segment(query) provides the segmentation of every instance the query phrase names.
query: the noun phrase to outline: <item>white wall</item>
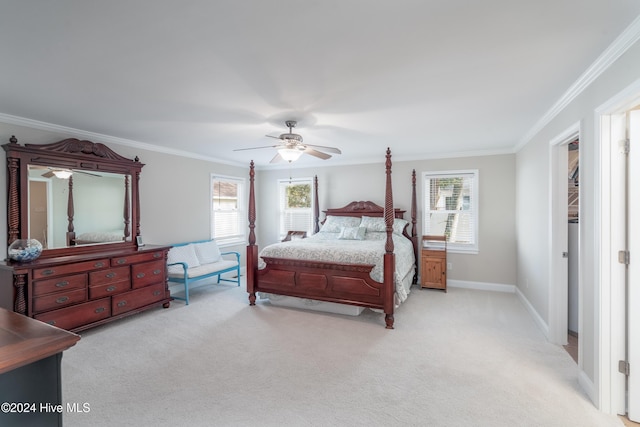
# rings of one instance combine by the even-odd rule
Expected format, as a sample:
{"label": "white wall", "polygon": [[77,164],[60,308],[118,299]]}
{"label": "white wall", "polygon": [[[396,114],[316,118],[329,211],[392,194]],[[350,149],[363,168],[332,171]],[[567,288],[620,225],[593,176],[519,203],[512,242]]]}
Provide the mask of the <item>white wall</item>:
{"label": "white wall", "polygon": [[[448,253],[448,260],[454,267],[448,274],[448,279],[482,283],[514,285],[516,280],[515,195],[515,155],[498,155],[474,157],[428,160],[393,163],[392,171],[394,206],[406,210],[405,219],[411,220],[411,172],[414,168],[417,174],[418,236],[421,236],[422,206],[423,201],[421,179],[422,172],[447,170],[478,169],[480,182],[479,245],[478,255]],[[272,243],[278,240],[278,199],[277,180],[291,177],[310,177],[318,174],[320,210],[342,207],[355,200],[368,200],[383,206],[385,181],[384,153],[380,153],[381,163],[352,166],[324,166],[327,162],[306,169],[264,170],[258,172],[256,177],[257,221],[256,231],[259,245]]]}
{"label": "white wall", "polygon": [[595,109],[640,78],[640,42],[636,42],[632,47],[541,130],[516,155],[516,166],[517,260],[518,264],[517,283],[519,289],[544,321],[549,320],[549,292],[551,285],[548,249],[551,245],[549,211],[550,141],[577,122],[581,123],[580,148],[582,157],[580,167],[581,206],[580,223],[580,245],[581,259],[580,272],[583,300],[582,329],[580,333],[583,349],[581,368],[592,383],[597,385],[600,340],[599,333],[599,298],[600,286],[598,282],[599,270],[598,206],[599,178],[599,138],[596,134],[596,125]]}

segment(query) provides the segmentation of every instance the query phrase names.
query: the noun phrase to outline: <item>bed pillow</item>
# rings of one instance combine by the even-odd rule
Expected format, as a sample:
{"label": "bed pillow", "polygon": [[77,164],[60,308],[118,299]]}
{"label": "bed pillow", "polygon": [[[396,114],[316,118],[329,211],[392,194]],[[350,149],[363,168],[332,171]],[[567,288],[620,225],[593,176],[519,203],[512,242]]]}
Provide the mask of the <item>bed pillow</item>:
{"label": "bed pillow", "polygon": [[[186,262],[189,268],[201,266],[195,251],[195,248],[193,244],[187,244],[189,245],[177,246],[173,247],[169,250],[168,254],[167,263],[170,264],[178,262]],[[168,273],[174,273],[181,274],[183,270],[181,265],[168,266]]]}
{"label": "bed pillow", "polygon": [[360,218],[356,217],[328,216],[327,217],[320,231],[323,232],[330,232],[337,233],[341,232],[343,227],[356,227],[360,225]]}
{"label": "bed pillow", "polygon": [[402,235],[405,228],[408,225],[409,221],[403,219],[399,219],[397,217],[394,221],[393,228],[393,233],[397,234]]}
{"label": "bed pillow", "polygon": [[363,215],[360,226],[365,227],[367,232],[382,232],[386,231],[386,225],[384,217],[372,217],[364,216]]}
{"label": "bed pillow", "polygon": [[221,253],[215,241],[207,241],[209,242],[195,243],[194,246],[196,255],[200,264],[207,264],[216,262],[221,259]]}
{"label": "bed pillow", "polygon": [[338,239],[345,240],[364,240],[366,231],[364,227],[357,226],[355,227],[342,227]]}

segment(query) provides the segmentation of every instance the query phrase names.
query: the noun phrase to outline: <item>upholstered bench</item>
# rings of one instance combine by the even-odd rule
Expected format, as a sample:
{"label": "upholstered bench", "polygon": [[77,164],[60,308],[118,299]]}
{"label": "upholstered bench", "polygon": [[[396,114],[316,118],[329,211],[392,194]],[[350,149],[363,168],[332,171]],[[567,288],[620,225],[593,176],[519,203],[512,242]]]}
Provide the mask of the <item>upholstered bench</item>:
{"label": "upholstered bench", "polygon": [[[189,287],[191,283],[203,279],[217,276],[217,283],[224,281],[234,282],[240,287],[240,253],[232,251],[221,253],[214,239],[174,244],[169,251],[167,260],[168,282],[183,283],[185,292],[185,298],[172,296],[175,299],[184,300],[187,306],[189,303]],[[230,279],[222,278],[223,273],[236,272],[235,277]]]}

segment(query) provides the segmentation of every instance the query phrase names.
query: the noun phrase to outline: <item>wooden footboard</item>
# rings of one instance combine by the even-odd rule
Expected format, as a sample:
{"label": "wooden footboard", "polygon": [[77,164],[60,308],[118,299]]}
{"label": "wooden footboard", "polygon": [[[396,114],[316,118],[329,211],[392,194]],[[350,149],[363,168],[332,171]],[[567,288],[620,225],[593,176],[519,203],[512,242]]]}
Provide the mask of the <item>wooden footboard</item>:
{"label": "wooden footboard", "polygon": [[[395,286],[394,279],[395,263],[394,246],[392,237],[394,218],[404,212],[393,208],[393,201],[391,187],[391,151],[387,149],[385,166],[387,179],[386,184],[384,209],[370,202],[355,202],[341,209],[331,211],[331,215],[341,211],[341,215],[358,216],[384,216],[387,236],[385,245],[383,283],[371,279],[370,272],[375,266],[371,264],[346,264],[331,262],[266,257],[262,258],[266,265],[263,269],[258,269],[258,249],[254,232],[256,215],[255,208],[254,180],[255,176],[253,160],[250,165],[249,212],[249,244],[247,248],[247,289],[250,305],[255,305],[257,292],[262,292],[352,305],[384,310],[386,327],[393,330],[394,320],[394,302]],[[413,241],[415,253],[416,243],[415,230],[412,230],[412,237],[406,236]],[[413,172],[413,186],[415,194],[415,171]],[[411,213],[415,216],[415,205]]]}

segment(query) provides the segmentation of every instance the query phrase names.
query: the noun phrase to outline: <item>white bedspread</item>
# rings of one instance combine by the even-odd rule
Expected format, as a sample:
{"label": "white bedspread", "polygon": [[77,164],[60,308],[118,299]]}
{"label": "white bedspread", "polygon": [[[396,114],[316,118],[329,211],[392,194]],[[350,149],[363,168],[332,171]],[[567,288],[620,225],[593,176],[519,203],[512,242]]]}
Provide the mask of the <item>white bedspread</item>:
{"label": "white bedspread", "polygon": [[[385,251],[386,232],[366,232],[364,240],[346,240],[338,239],[339,233],[320,232],[308,238],[273,244],[266,247],[260,252],[259,268],[263,268],[265,264],[261,257],[265,256],[269,257],[360,264],[374,264],[375,266],[370,274],[371,278],[378,282],[383,282],[383,258]],[[396,305],[405,301],[408,295],[414,270],[415,260],[412,244],[410,240],[397,234],[393,234],[395,261],[395,271],[394,276]]]}

